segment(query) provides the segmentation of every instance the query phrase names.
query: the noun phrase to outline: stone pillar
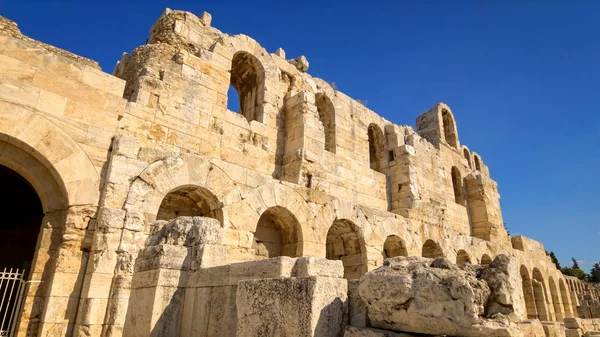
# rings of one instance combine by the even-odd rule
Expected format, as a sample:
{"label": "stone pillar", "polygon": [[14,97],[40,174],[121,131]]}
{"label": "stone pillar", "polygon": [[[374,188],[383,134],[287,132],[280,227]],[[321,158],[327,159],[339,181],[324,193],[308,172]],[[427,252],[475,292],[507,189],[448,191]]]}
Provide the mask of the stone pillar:
{"label": "stone pillar", "polygon": [[535,302],[535,296],[531,280],[523,280],[522,283],[523,290],[525,301],[526,308],[527,312],[527,319],[534,319],[538,318],[537,310]]}
{"label": "stone pillar", "polygon": [[123,331],[123,335],[127,337],[170,336],[179,336],[182,322],[183,307],[187,284],[189,271],[218,263],[225,263],[225,250],[221,245],[223,237],[223,230],[217,220],[203,217],[181,217],[168,221],[157,221],[154,226],[157,230],[148,238],[147,245],[139,254],[135,263],[128,308]]}
{"label": "stone pillar", "polygon": [[42,281],[46,283],[46,294],[45,307],[40,320],[39,336],[71,336],[74,328],[84,277],[89,255],[90,241],[86,239],[88,231],[92,231],[95,226],[91,220],[95,218],[97,208],[93,206],[71,206],[66,212],[64,227],[60,229],[62,235],[60,244],[56,253],[56,258],[51,268],[51,276]]}
{"label": "stone pillar", "polygon": [[391,199],[391,212],[402,215],[408,215],[406,210],[411,209],[419,198],[418,173],[415,163],[415,157],[416,153],[414,147],[410,145],[402,145],[391,150],[395,152],[395,159],[389,170],[389,180]]}
{"label": "stone pillar", "polygon": [[499,199],[500,197],[497,190],[497,184],[489,178],[481,174],[469,174],[465,179],[465,184],[467,196],[467,207],[471,224],[471,235],[478,238],[512,247],[507,233],[504,228],[502,216],[500,209]]}
{"label": "stone pillar", "polygon": [[307,141],[308,134],[307,125],[318,123],[318,118],[315,120],[317,109],[315,105],[315,97],[313,93],[306,91],[301,91],[294,94],[290,93],[286,96],[285,107],[285,136],[286,134],[285,148],[283,156],[283,170],[281,179],[298,184],[302,184],[302,180],[307,178],[303,176],[305,153],[305,149],[307,145]]}
{"label": "stone pillar", "polygon": [[37,335],[45,304],[48,293],[48,289],[55,270],[55,266],[59,248],[62,240],[62,229],[66,221],[66,210],[47,212],[44,216],[36,248],[32,266],[29,276],[29,282],[27,283],[22,304],[22,311],[18,327],[17,336],[21,337]]}
{"label": "stone pillar", "polygon": [[133,180],[138,177],[148,164],[137,158],[140,147],[136,137],[128,135],[119,135],[113,139],[112,150],[105,178],[98,215],[97,227],[93,236],[90,254],[90,263],[88,263],[78,310],[77,321],[73,336],[121,336],[124,317],[127,306],[129,287],[135,256],[146,238],[145,230],[142,219],[136,222],[132,221],[132,214],[128,214],[124,207]]}

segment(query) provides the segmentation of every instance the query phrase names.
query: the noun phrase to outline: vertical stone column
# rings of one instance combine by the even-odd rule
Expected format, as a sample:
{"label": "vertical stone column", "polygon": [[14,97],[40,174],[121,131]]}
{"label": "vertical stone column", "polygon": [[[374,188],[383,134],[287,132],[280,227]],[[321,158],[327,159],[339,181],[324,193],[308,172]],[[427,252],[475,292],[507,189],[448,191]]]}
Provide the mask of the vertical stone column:
{"label": "vertical stone column", "polygon": [[537,310],[535,300],[535,296],[531,280],[523,280],[522,283],[523,290],[527,315],[527,319],[534,319],[538,318]]}
{"label": "vertical stone column", "polygon": [[502,244],[511,247],[509,238],[505,230],[499,203],[499,195],[497,191],[496,183],[487,177],[481,174],[469,174],[465,179],[465,184],[467,196],[467,206],[471,223],[472,236],[485,240]]}
{"label": "vertical stone column", "polygon": [[286,138],[283,159],[283,171],[282,180],[292,182],[300,185],[306,177],[303,177],[305,155],[305,150],[308,140],[308,125],[313,125],[319,121],[315,119],[317,113],[317,109],[315,105],[315,97],[311,92],[305,91],[301,91],[296,93],[291,92],[286,96],[285,105],[285,132]]}
{"label": "vertical stone column", "polygon": [[95,227],[92,220],[95,216],[97,207],[93,206],[72,206],[66,212],[64,227],[60,230],[62,234],[61,241],[56,254],[56,258],[51,269],[54,273],[44,281],[47,283],[46,293],[45,308],[40,320],[39,336],[71,336],[73,332],[86,268],[89,256],[90,242],[88,233]]}
{"label": "vertical stone column", "polygon": [[391,198],[391,211],[396,214],[405,215],[407,214],[406,210],[412,209],[419,197],[418,174],[415,162],[415,157],[416,153],[414,147],[410,145],[405,144],[391,150],[395,153],[394,165],[390,166],[389,173],[389,182]]}
{"label": "vertical stone column", "polygon": [[[223,238],[223,231],[218,221],[213,219],[200,217],[179,217],[168,222],[160,221],[155,222],[156,232],[148,238],[147,245],[139,254],[135,263],[128,308],[123,331],[123,335],[128,337],[169,336],[179,336],[182,323],[183,310],[189,271],[216,263],[225,263],[225,252],[224,247],[220,246]],[[224,248],[220,251],[217,247]]]}
{"label": "vertical stone column", "polygon": [[146,237],[143,220],[133,214],[129,214],[124,208],[132,183],[148,165],[144,160],[138,160],[139,142],[134,136],[120,135],[113,140],[112,151],[105,176],[100,206],[98,213],[97,229],[94,235],[82,293],[74,336],[120,336],[127,307],[129,289],[133,270],[133,261],[138,250],[142,247]]}
{"label": "vertical stone column", "polygon": [[62,229],[66,221],[66,210],[47,212],[42,219],[42,224],[36,247],[35,254],[29,279],[24,294],[22,309],[17,336],[21,337],[37,335],[50,285],[50,280],[52,279],[56,265],[59,247],[62,241]]}

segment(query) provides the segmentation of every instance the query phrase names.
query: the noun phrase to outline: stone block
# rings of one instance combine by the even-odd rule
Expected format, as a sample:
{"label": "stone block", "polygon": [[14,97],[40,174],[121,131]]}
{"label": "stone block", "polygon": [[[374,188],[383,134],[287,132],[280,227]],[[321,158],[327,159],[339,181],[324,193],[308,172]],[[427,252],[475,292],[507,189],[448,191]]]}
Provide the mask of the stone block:
{"label": "stone block", "polygon": [[270,278],[289,277],[291,274],[295,263],[294,259],[287,257],[278,257],[255,261],[235,263],[230,265],[230,274],[229,285],[236,285],[239,281],[249,279],[259,279]]}
{"label": "stone block", "polygon": [[131,159],[136,159],[139,152],[140,148],[139,140],[133,135],[122,134],[115,137],[113,141],[113,145],[112,149],[114,155],[121,155]]}
{"label": "stone block", "polygon": [[344,337],[424,337],[424,335],[418,335],[406,333],[399,333],[387,330],[382,330],[371,328],[348,326],[345,330]]}
{"label": "stone block", "polygon": [[340,278],[318,277],[307,277],[293,278],[289,278],[244,280],[239,282],[237,292],[237,337],[271,336],[320,337],[336,337],[341,335],[347,318],[347,281]]}
{"label": "stone block", "polygon": [[477,279],[474,270],[460,269],[444,259],[431,259],[416,257],[397,257],[386,260],[383,266],[363,276],[360,281],[359,292],[364,301],[368,303],[368,316],[372,326],[381,329],[429,334],[443,334],[470,337],[489,336],[511,336],[518,328],[512,322],[502,315],[496,315],[496,319],[483,319],[484,306],[487,302],[491,292],[486,282]]}
{"label": "stone block", "polygon": [[292,276],[299,277],[315,276],[330,277],[338,277],[342,278],[344,273],[344,268],[342,261],[336,260],[337,261],[314,257],[301,257],[296,259],[293,269]]}

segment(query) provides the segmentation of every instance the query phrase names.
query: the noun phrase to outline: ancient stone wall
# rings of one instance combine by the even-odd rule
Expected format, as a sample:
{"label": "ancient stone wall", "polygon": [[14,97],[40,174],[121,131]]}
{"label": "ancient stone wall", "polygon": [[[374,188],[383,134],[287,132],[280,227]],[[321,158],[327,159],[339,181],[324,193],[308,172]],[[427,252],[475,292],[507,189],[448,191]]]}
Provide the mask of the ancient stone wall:
{"label": "ancient stone wall", "polygon": [[[355,279],[382,265],[385,258],[400,256],[445,257],[455,263],[488,264],[499,254],[506,254],[520,266],[526,317],[550,321],[578,315],[577,285],[566,279],[552,264],[541,243],[522,237],[510,238],[504,230],[497,186],[480,156],[460,143],[458,126],[449,107],[441,102],[417,118],[416,127],[394,125],[322,80],[308,75],[308,61],[302,56],[289,61],[282,50],[270,54],[249,36],[225,34],[212,27],[210,15],[166,10],[152,28],[147,44],[122,57],[113,76],[102,72],[94,62],[23,36],[13,22],[0,18],[0,164],[17,172],[36,189],[45,211],[26,295],[17,336],[128,336],[127,321],[138,313],[135,300],[150,288],[181,288],[159,278],[150,287],[141,273],[169,268],[159,264],[134,267],[159,246],[171,252],[189,250],[183,246],[158,244],[147,241],[159,224],[185,215],[212,218],[221,226],[222,240],[218,250],[224,266],[284,256],[295,258],[310,256],[342,261],[344,278]],[[238,111],[227,110],[227,91],[231,85],[237,91],[240,103]],[[236,282],[219,285],[225,287],[238,287]],[[195,291],[206,286],[185,286]]]}

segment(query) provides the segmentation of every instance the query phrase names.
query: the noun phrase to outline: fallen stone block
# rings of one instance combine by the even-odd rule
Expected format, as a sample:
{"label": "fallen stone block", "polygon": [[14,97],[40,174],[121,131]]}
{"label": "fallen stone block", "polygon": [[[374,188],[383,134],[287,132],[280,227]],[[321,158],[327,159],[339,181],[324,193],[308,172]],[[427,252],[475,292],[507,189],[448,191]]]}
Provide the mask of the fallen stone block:
{"label": "fallen stone block", "polygon": [[432,259],[417,257],[396,257],[385,261],[383,266],[364,275],[360,281],[359,294],[367,304],[369,321],[373,327],[401,332],[421,333],[435,335],[464,336],[464,337],[513,336],[521,334],[519,328],[506,316],[497,312],[492,320],[484,318],[485,307],[492,293],[487,283],[477,278],[474,269],[458,267],[444,259]]}

